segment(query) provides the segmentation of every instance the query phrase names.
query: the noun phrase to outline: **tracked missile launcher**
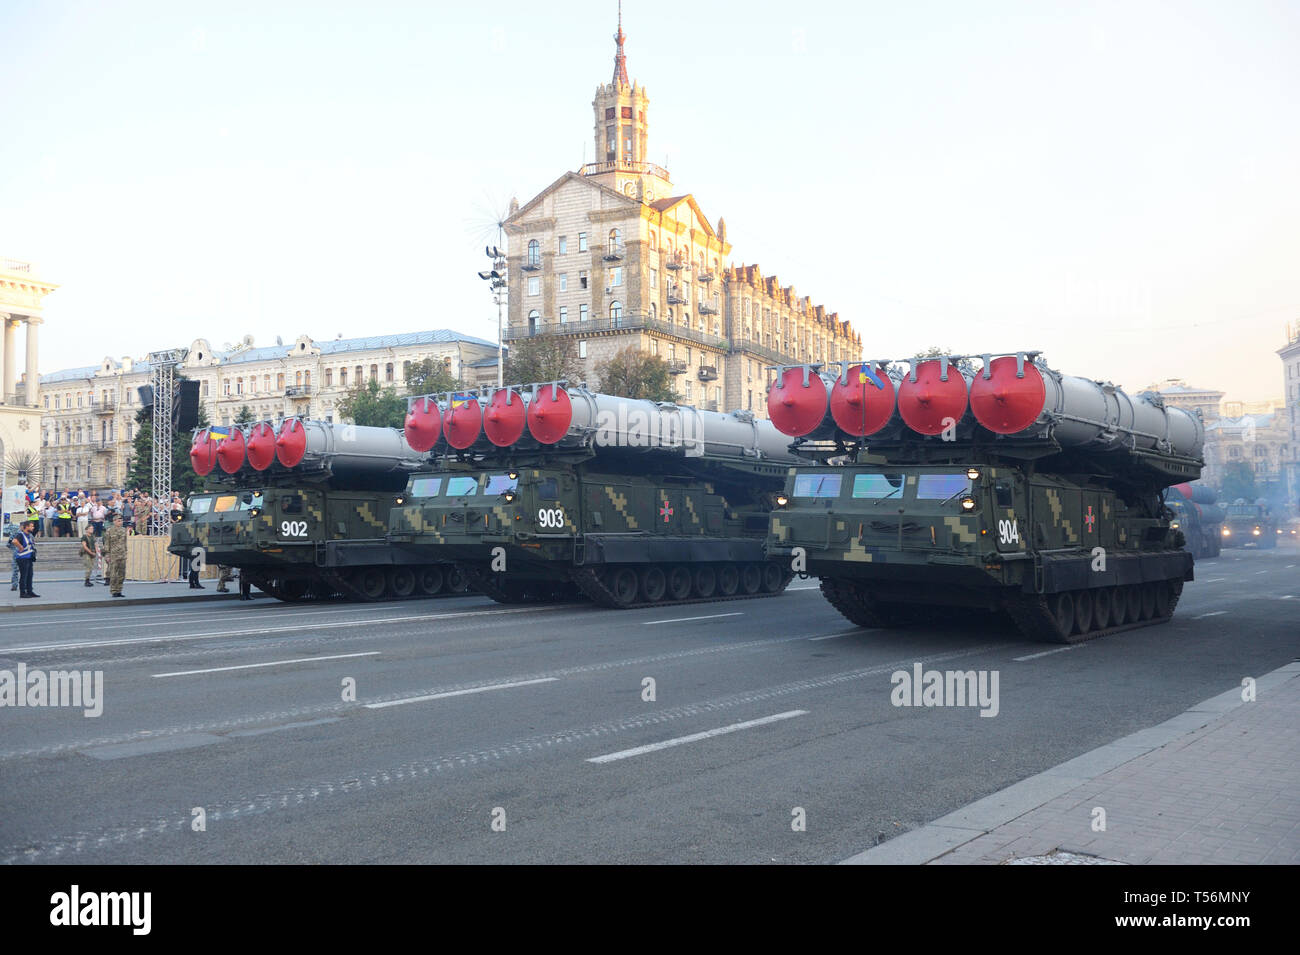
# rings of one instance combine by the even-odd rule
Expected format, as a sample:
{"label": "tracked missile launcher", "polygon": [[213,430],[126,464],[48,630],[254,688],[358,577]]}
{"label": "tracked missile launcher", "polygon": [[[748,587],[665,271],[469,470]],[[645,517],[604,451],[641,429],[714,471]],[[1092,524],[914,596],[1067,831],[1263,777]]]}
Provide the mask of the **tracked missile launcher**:
{"label": "tracked missile launcher", "polygon": [[609,608],[778,594],[793,577],[786,561],[766,558],[763,547],[770,513],[789,467],[800,460],[788,450],[789,439],[748,412],[715,413],[683,406],[625,399],[552,383],[497,389],[481,395],[426,396],[411,401],[404,434],[413,448],[428,454],[428,470],[413,476],[403,505],[392,509],[388,540],[413,559],[454,561],[474,587],[500,602],[541,601],[583,596]]}
{"label": "tracked missile launcher", "polygon": [[331,597],[367,601],[465,593],[464,579],[453,566],[396,552],[386,541],[388,511],[397,503],[420,457],[409,449],[396,429],[336,425],[291,417],[276,428],[269,422],[256,423],[247,431],[228,427],[219,438],[206,430],[195,433],[190,460],[198,475],[218,474],[219,488],[191,496],[182,519],[172,526],[169,551],[187,559],[200,554],[206,563],[234,566],[256,587],[284,601]]}
{"label": "tracked missile launcher", "polygon": [[771,421],[805,453],[815,454],[823,464],[791,468],[779,505],[771,517],[767,553],[820,580],[823,595],[850,620],[866,627],[894,626],[937,616],[950,621],[969,611],[1004,612],[1026,636],[1067,643],[1170,619],[1185,582],[1193,579],[1193,560],[1162,496],[1165,487],[1199,477],[1204,429],[1199,417],[1164,405],[1157,394],[1129,395],[1111,384],[1060,375],[1041,361],[1037,351],[780,368],[767,396]]}
{"label": "tracked missile launcher", "polygon": [[1179,531],[1184,537],[1184,547],[1197,559],[1218,557],[1221,551],[1226,514],[1223,508],[1216,503],[1216,494],[1213,489],[1197,484],[1181,483],[1166,489],[1164,493],[1165,502],[1173,513],[1171,527]]}

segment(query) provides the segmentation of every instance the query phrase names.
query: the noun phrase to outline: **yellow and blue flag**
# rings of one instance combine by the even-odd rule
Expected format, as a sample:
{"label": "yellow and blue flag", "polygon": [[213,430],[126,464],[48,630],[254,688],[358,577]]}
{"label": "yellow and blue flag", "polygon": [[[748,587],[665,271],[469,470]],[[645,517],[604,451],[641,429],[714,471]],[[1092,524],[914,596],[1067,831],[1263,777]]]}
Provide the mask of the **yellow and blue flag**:
{"label": "yellow and blue flag", "polygon": [[453,409],[460,408],[465,406],[474,400],[473,395],[459,394],[453,394],[451,397],[451,406]]}
{"label": "yellow and blue flag", "polygon": [[210,440],[216,440],[229,438],[231,434],[231,429],[227,427],[209,427],[208,432]]}

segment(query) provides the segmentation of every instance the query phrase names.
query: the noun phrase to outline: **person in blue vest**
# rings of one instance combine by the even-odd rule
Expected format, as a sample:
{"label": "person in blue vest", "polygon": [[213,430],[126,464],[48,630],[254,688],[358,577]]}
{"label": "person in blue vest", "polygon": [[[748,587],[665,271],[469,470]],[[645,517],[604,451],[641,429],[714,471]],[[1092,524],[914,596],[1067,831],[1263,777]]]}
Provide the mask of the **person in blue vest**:
{"label": "person in blue vest", "polygon": [[33,591],[33,569],[36,556],[33,532],[33,522],[24,522],[19,533],[15,538],[15,555],[19,568],[20,578],[19,582],[20,590],[20,598],[34,598],[40,596]]}

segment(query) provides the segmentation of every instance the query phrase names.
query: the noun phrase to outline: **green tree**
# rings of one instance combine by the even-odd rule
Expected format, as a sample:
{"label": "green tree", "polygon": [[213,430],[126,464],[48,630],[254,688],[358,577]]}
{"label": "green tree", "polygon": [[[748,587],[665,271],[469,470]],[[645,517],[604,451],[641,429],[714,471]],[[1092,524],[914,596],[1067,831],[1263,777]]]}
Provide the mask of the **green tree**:
{"label": "green tree", "polygon": [[1229,503],[1241,497],[1252,503],[1258,496],[1254,471],[1252,466],[1248,461],[1235,460],[1227,463],[1223,470],[1223,486],[1219,497],[1220,501]]}
{"label": "green tree", "polygon": [[504,381],[511,383],[528,383],[560,380],[581,381],[584,376],[582,360],[578,356],[574,340],[563,336],[543,335],[519,340],[511,345],[505,362]]}
{"label": "green tree", "polygon": [[257,420],[255,412],[246,404],[241,406],[234,418],[234,424],[240,427],[246,427]]}
{"label": "green tree", "polygon": [[381,389],[378,381],[371,379],[351,387],[346,397],[339,401],[337,408],[340,417],[360,426],[403,428],[406,414],[406,400],[398,395],[392,387]]}
{"label": "green tree", "polygon": [[411,365],[405,377],[407,395],[423,395],[464,390],[466,386],[464,382],[452,375],[446,363],[432,358],[427,358]]}
{"label": "green tree", "polygon": [[[126,480],[126,488],[152,492],[153,485],[153,417],[152,408],[142,408],[135,414],[136,432]],[[190,432],[173,428],[172,449],[172,489],[180,492],[183,497],[205,488],[205,479],[194,472],[189,456],[193,438]],[[200,405],[198,417],[198,428],[207,428],[210,424],[206,410]]]}
{"label": "green tree", "polygon": [[599,388],[604,393],[630,398],[669,402],[679,400],[668,364],[661,358],[633,346],[628,346],[607,360],[595,363],[595,372],[599,380]]}

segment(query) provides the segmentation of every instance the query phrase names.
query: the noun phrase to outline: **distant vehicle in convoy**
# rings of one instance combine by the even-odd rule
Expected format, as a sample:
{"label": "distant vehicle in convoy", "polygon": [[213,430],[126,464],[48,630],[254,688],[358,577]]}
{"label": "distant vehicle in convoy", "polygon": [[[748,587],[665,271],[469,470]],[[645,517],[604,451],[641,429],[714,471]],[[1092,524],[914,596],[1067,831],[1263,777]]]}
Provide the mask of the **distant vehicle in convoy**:
{"label": "distant vehicle in convoy", "polygon": [[769,514],[789,466],[801,460],[787,450],[788,441],[769,424],[746,412],[716,413],[679,405],[627,399],[549,383],[496,389],[485,395],[424,396],[411,401],[404,434],[414,449],[429,454],[429,471],[412,476],[405,503],[392,509],[388,537],[395,550],[413,560],[453,562],[475,588],[501,603],[587,598],[603,607],[617,608],[779,594],[793,577],[787,562],[766,557],[763,549]]}
{"label": "distant vehicle in convoy", "polygon": [[1184,547],[1197,559],[1219,557],[1223,537],[1222,528],[1226,516],[1222,507],[1216,504],[1216,491],[1201,484],[1182,483],[1173,486],[1165,491],[1165,503],[1173,512],[1171,527],[1179,531],[1185,539]]}
{"label": "distant vehicle in convoy", "polygon": [[890,627],[936,616],[949,621],[968,611],[1005,611],[1027,637],[1068,643],[1170,619],[1185,582],[1193,579],[1193,561],[1161,495],[1164,487],[1200,476],[1203,433],[1202,420],[1147,393],[1132,397],[1113,385],[1060,375],[1039,360],[1037,351],[912,359],[901,362],[837,363],[830,366],[780,366],[767,395],[770,418],[805,453],[819,453],[828,463],[793,467],[770,523],[768,552],[821,579],[822,593],[846,618],[863,627]]}
{"label": "distant vehicle in convoy", "polygon": [[460,594],[467,589],[463,578],[451,564],[416,559],[389,546],[386,540],[388,511],[401,501],[410,471],[421,463],[394,429],[346,426],[289,417],[276,429],[267,421],[252,426],[247,436],[237,427],[215,441],[206,430],[195,434],[190,461],[199,475],[219,474],[223,487],[191,496],[182,519],[172,525],[169,551],[187,560],[199,555],[205,563],[236,567],[253,586],[283,601],[333,597],[366,601]]}
{"label": "distant vehicle in convoy", "polygon": [[1244,547],[1252,545],[1261,548],[1275,548],[1280,529],[1267,504],[1263,499],[1248,504],[1244,499],[1238,499],[1226,507],[1226,519],[1222,528],[1222,547]]}

